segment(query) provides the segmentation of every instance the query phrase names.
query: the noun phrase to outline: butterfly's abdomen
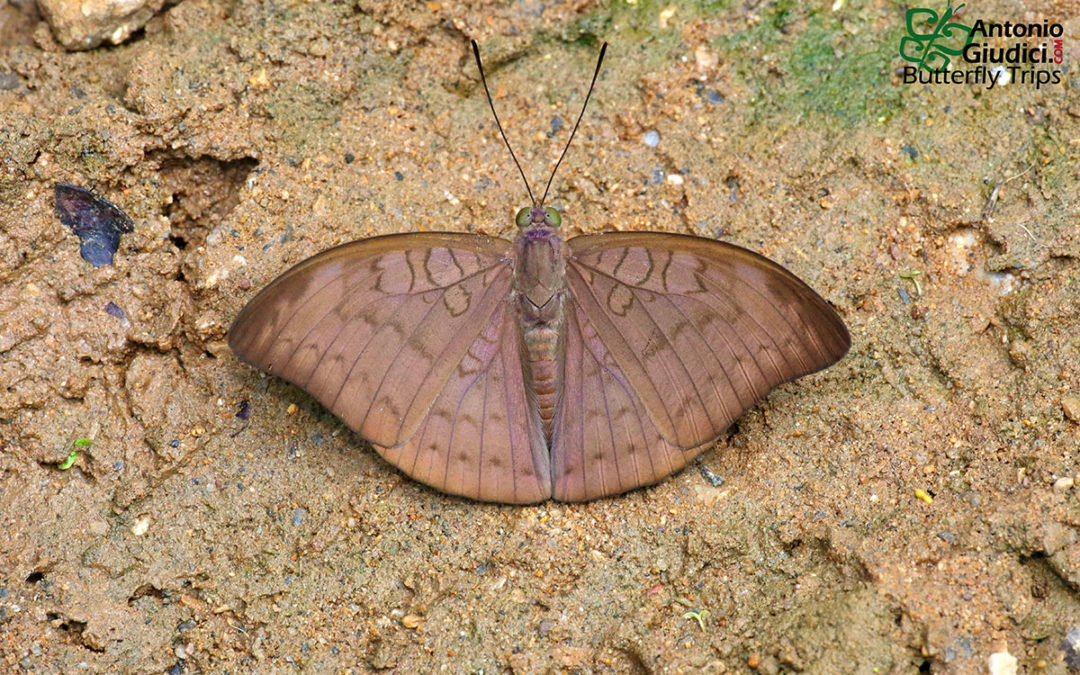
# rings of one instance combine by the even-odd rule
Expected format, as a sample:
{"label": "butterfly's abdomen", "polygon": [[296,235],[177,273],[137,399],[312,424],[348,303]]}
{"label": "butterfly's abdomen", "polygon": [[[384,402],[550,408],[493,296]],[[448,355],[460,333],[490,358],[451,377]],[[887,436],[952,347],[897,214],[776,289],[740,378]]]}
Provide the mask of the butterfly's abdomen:
{"label": "butterfly's abdomen", "polygon": [[523,331],[531,388],[538,406],[541,420],[543,424],[545,438],[550,442],[552,426],[560,379],[560,372],[558,354],[562,321],[560,316],[556,323],[525,325]]}

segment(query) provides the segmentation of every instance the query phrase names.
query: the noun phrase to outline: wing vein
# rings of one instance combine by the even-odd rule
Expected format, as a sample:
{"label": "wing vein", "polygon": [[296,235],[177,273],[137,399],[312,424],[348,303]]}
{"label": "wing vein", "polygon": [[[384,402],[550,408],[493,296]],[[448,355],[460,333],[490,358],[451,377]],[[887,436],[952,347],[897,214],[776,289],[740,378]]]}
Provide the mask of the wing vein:
{"label": "wing vein", "polygon": [[[665,295],[664,298],[698,335],[714,359],[720,366],[720,370],[733,393],[738,394],[727,371],[712,344],[698,325],[694,323],[670,295]],[[724,417],[732,422],[737,416],[730,413],[726,398],[721,392],[714,377],[706,371],[715,396],[722,406]],[[734,356],[734,351],[730,346],[727,336],[722,331],[720,335],[728,349]]]}
{"label": "wing vein", "polygon": [[[601,304],[595,295],[592,284],[586,283],[580,271],[576,269],[571,265],[567,265],[566,269],[569,274],[572,271],[578,278],[580,283],[588,292],[589,297],[592,301],[597,311],[593,312],[599,316],[603,316],[603,312]],[[633,359],[644,373],[648,374],[648,369],[645,365],[644,361],[638,357],[635,351],[627,345],[627,350]],[[665,408],[665,413],[669,418],[669,422],[675,424],[669,413]],[[572,294],[572,298],[577,302],[581,302],[576,294]],[[664,369],[670,377],[670,373],[665,365]],[[604,276],[610,276],[605,273],[597,271]],[[614,332],[619,332],[617,328],[613,328]],[[616,283],[621,283],[616,279]]]}
{"label": "wing vein", "polygon": [[[497,288],[497,284],[492,284],[484,289],[484,293],[480,298],[481,303],[488,299],[489,295],[494,291],[492,289]],[[486,321],[490,319],[498,310],[498,304],[493,304],[492,311],[488,316],[484,317],[484,321],[478,321],[476,324],[482,326],[487,325]],[[412,397],[409,401],[408,405],[404,410],[406,411],[411,410],[416,401],[416,399],[420,393],[420,388],[417,388],[414,392]],[[436,362],[450,349],[451,341],[447,341],[444,346],[443,350],[439,352],[438,357],[432,361]],[[436,393],[433,401],[438,399],[439,395],[445,387],[445,383]],[[380,382],[380,386],[375,389],[375,394],[373,395],[373,399],[376,397],[382,386],[382,382]],[[387,373],[389,373],[390,368],[397,358],[397,354],[391,364],[387,369]],[[432,303],[432,307],[429,312],[439,303]],[[418,329],[424,322],[424,321],[417,324]],[[466,352],[467,355],[472,352],[468,349]],[[405,343],[403,340],[402,349]],[[480,372],[486,372],[486,368],[485,370]],[[384,375],[384,381],[385,379],[385,373]]]}

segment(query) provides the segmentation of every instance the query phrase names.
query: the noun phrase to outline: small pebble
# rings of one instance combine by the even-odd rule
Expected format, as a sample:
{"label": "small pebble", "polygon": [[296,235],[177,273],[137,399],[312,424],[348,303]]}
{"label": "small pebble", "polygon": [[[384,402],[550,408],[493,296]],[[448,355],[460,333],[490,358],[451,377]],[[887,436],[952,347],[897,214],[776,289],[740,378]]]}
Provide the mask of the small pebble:
{"label": "small pebble", "polygon": [[1064,658],[1066,666],[1071,669],[1080,669],[1080,627],[1070,629],[1060,647],[1064,653]]}
{"label": "small pebble", "polygon": [[79,239],[81,257],[95,267],[111,265],[123,234],[133,232],[133,220],[115,204],[97,195],[89,189],[58,182],[55,186],[55,214],[62,224],[70,228]]}
{"label": "small pebble", "polygon": [[695,50],[694,55],[697,68],[700,72],[706,72],[716,67],[719,62],[719,56],[713,51],[704,45],[699,45]]}
{"label": "small pebble", "polygon": [[724,485],[725,479],[703,464],[698,467],[701,474],[712,487],[720,487]]}
{"label": "small pebble", "polygon": [[914,492],[914,496],[928,504],[932,504],[933,498],[929,493],[924,490],[920,489],[916,489]]}
{"label": "small pebble", "polygon": [[97,536],[105,535],[108,531],[108,523],[102,520],[93,520],[88,523],[88,528],[91,533]]}
{"label": "small pebble", "polygon": [[1070,490],[1075,484],[1074,478],[1070,477],[1063,477],[1056,480],[1053,485],[1054,491],[1063,492]]}
{"label": "small pebble", "polygon": [[149,516],[146,516],[135,521],[131,529],[132,534],[136,536],[141,536],[147,533],[150,524],[150,520]]}
{"label": "small pebble", "polygon": [[649,147],[653,148],[657,147],[660,141],[660,136],[658,132],[654,130],[650,130],[643,135],[643,142]]}
{"label": "small pebble", "polygon": [[122,320],[126,318],[124,310],[114,303],[110,301],[105,305],[104,311],[114,317]]}
{"label": "small pebble", "polygon": [[17,88],[21,83],[21,79],[17,74],[10,72],[4,71],[0,73],[0,90],[11,90]]}
{"label": "small pebble", "polygon": [[408,614],[402,617],[401,622],[404,627],[412,629],[419,627],[422,622],[422,617],[414,614]]}
{"label": "small pebble", "polygon": [[1017,659],[1006,650],[991,654],[988,660],[988,671],[990,675],[1016,675],[1018,666]]}
{"label": "small pebble", "polygon": [[1080,425],[1080,398],[1073,396],[1062,396],[1060,404],[1066,417],[1073,422]]}
{"label": "small pebble", "polygon": [[294,526],[298,526],[304,523],[306,519],[307,514],[307,510],[303,508],[298,508],[293,511],[292,523]]}

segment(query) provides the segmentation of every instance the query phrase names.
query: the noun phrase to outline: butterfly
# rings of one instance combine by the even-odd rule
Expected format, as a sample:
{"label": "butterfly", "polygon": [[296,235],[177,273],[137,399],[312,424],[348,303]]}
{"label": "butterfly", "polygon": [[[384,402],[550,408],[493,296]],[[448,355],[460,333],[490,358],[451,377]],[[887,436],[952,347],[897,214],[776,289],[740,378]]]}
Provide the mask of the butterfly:
{"label": "butterfly", "polygon": [[[654,232],[603,233],[563,239],[560,212],[544,204],[551,179],[542,199],[533,201],[516,214],[517,235],[512,241],[484,235],[446,232],[395,234],[351,242],[312,256],[276,278],[242,309],[228,333],[229,346],[243,360],[303,388],[405,474],[440,491],[483,501],[510,503],[592,500],[652,484],[680,470],[775,386],[834,364],[849,350],[850,337],[843,321],[822,297],[782,266],[746,249],[702,237]],[[496,123],[502,132],[482,70],[478,45],[472,48]],[[591,94],[607,47],[603,45],[586,102]]]}

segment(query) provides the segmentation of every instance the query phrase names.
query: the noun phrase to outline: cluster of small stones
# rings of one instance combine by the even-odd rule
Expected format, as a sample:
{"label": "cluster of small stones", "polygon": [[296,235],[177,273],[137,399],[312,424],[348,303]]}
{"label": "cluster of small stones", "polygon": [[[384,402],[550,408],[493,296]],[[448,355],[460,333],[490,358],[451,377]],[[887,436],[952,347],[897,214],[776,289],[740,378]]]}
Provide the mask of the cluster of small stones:
{"label": "cluster of small stones", "polygon": [[57,41],[69,50],[85,50],[94,48],[102,44],[120,44],[145,25],[164,4],[165,0],[38,0],[38,6],[44,18],[48,22]]}

